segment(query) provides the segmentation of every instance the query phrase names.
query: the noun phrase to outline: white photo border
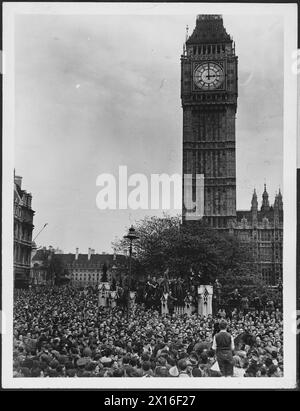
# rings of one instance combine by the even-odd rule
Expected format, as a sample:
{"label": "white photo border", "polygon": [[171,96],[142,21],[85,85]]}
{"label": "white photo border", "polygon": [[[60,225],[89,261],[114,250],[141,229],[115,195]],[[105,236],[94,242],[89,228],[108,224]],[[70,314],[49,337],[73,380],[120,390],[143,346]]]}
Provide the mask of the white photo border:
{"label": "white photo border", "polygon": [[[292,69],[297,43],[297,4],[257,3],[46,3],[3,3],[3,90],[4,94],[3,115],[3,170],[2,268],[2,388],[16,388],[90,389],[183,389],[237,389],[291,389],[296,388],[296,224],[297,114],[297,76]],[[13,378],[13,208],[14,130],[14,21],[16,14],[82,14],[157,15],[161,14],[169,15],[221,14],[282,15],[284,22],[284,167],[283,165],[285,206],[284,215],[283,276],[284,332],[284,378],[223,378],[196,378],[192,379],[154,378],[145,380],[136,378]]]}

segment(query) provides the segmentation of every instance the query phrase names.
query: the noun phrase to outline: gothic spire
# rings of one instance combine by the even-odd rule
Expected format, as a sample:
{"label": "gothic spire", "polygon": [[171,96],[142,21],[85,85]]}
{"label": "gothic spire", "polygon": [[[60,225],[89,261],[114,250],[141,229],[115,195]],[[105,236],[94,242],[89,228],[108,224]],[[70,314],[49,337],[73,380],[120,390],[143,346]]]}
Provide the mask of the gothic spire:
{"label": "gothic spire", "polygon": [[196,26],[192,34],[187,40],[187,44],[217,43],[221,43],[232,42],[231,36],[227,33],[225,28],[224,28],[222,15],[197,15]]}
{"label": "gothic spire", "polygon": [[251,211],[257,211],[258,207],[258,202],[257,197],[256,190],[254,187],[254,190],[251,202]]}
{"label": "gothic spire", "polygon": [[277,197],[278,199],[278,208],[279,210],[283,210],[283,201],[282,194],[280,189],[279,187],[279,192]]}
{"label": "gothic spire", "polygon": [[266,189],[266,182],[264,185],[264,191],[262,197],[262,202],[261,211],[269,211],[270,206],[269,203],[269,197],[268,193]]}

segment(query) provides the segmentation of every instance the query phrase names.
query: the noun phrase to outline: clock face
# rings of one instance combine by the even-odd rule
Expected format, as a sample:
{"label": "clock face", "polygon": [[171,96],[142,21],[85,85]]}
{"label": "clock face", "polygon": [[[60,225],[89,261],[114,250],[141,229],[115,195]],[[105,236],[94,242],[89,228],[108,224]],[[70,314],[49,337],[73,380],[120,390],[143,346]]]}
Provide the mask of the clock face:
{"label": "clock face", "polygon": [[207,62],[197,66],[194,72],[194,82],[196,86],[200,89],[205,90],[213,90],[219,87],[223,83],[224,79],[224,73],[223,68],[219,65],[215,63],[211,62]]}

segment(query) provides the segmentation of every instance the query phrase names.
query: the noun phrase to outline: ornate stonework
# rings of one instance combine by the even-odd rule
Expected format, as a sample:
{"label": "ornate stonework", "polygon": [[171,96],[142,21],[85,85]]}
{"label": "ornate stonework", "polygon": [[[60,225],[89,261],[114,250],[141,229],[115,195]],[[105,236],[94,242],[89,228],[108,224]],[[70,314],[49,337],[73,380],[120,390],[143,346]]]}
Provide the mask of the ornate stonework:
{"label": "ornate stonework", "polygon": [[[211,226],[217,228],[227,228],[229,222],[236,218],[236,175],[235,144],[235,119],[237,104],[237,59],[232,41],[224,28],[222,17],[218,15],[198,16],[195,29],[192,35],[187,39],[184,52],[181,58],[181,95],[183,111],[183,175],[192,174],[192,190],[184,186],[183,193],[190,193],[190,200],[196,202],[196,174],[204,176],[204,217]],[[183,201],[183,221],[189,210],[185,207],[190,201]]]}

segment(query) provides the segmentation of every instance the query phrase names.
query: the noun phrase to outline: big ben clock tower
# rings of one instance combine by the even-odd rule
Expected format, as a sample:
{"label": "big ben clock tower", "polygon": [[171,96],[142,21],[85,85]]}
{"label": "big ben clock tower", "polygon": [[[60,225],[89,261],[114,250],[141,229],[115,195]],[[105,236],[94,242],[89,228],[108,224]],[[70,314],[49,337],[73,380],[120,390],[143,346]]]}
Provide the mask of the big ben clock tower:
{"label": "big ben clock tower", "polygon": [[[235,121],[237,105],[237,60],[233,41],[224,27],[222,16],[218,15],[199,15],[196,22],[196,26],[192,34],[186,41],[181,59],[181,95],[183,111],[183,178],[183,221],[199,219],[203,217],[210,226],[221,229],[227,228],[236,217],[236,171],[235,148]],[[191,204],[198,208],[198,213],[191,209]]]}

